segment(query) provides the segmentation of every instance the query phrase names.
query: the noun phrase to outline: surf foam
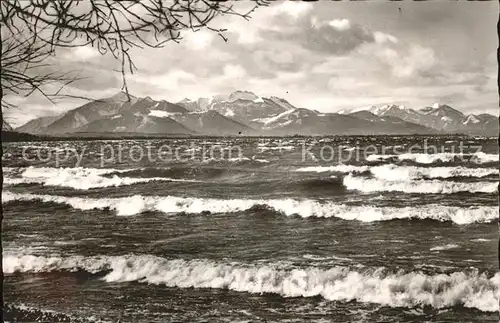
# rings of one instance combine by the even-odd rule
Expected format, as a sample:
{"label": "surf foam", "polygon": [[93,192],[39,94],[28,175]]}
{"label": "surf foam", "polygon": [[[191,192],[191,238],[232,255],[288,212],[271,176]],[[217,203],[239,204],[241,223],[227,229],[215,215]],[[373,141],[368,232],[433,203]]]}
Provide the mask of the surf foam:
{"label": "surf foam", "polygon": [[256,294],[269,293],[280,295],[284,297],[313,297],[320,296],[329,301],[373,303],[386,306],[411,308],[425,306],[436,308],[442,308],[460,305],[469,308],[475,308],[485,312],[499,311],[498,298],[500,294],[500,274],[489,277],[476,271],[441,274],[425,274],[419,271],[391,273],[383,268],[372,268],[356,269],[340,266],[324,269],[313,267],[298,268],[286,267],[278,263],[258,264],[232,262],[224,263],[203,259],[197,260],[167,259],[149,255],[104,256],[90,257],[73,256],[69,257],[49,257],[25,255],[3,255],[4,273],[25,272],[75,271],[86,271],[90,273],[108,272],[101,280],[116,283],[134,281],[151,284],[182,288],[202,288],[225,289]]}
{"label": "surf foam", "polygon": [[392,164],[388,164],[386,165],[376,166],[369,168],[372,175],[377,178],[391,181],[395,181],[417,179],[428,178],[433,179],[442,178],[465,177],[471,177],[480,178],[492,175],[498,175],[499,173],[498,169],[490,168],[470,168],[461,166],[455,167],[427,167],[405,166],[399,166]]}
{"label": "surf foam", "polygon": [[134,170],[134,169],[119,170],[115,169],[104,169],[76,167],[77,168],[65,168],[31,167],[31,166],[21,171],[20,177],[8,177],[4,178],[4,183],[8,185],[15,185],[27,183],[32,183],[41,184],[47,186],[52,186],[67,187],[79,190],[87,190],[93,188],[115,187],[140,183],[145,183],[153,181],[194,181],[161,177],[141,178],[122,177],[115,175],[108,177],[103,175],[114,173],[122,173]]}
{"label": "surf foam", "polygon": [[432,251],[441,251],[455,249],[460,247],[459,245],[455,244],[445,244],[447,245],[442,245],[430,248],[429,250]]}
{"label": "surf foam", "polygon": [[297,215],[304,217],[335,217],[347,220],[356,220],[364,222],[385,221],[396,219],[430,219],[440,221],[450,221],[461,224],[490,222],[497,219],[500,211],[495,207],[456,207],[437,205],[398,208],[393,207],[355,206],[310,200],[280,199],[259,200],[255,199],[226,199],[196,198],[168,196],[146,196],[138,195],[120,198],[94,198],[70,197],[51,195],[22,194],[5,191],[2,195],[4,203],[12,201],[39,201],[47,203],[56,203],[69,205],[73,208],[82,210],[103,209],[111,209],[121,216],[134,215],[147,211],[157,211],[169,214],[182,212],[196,214],[208,212],[215,213],[231,213],[245,211],[258,206],[264,206],[274,211],[288,216]]}
{"label": "surf foam", "polygon": [[297,172],[315,172],[319,173],[326,172],[333,172],[344,173],[357,172],[359,173],[369,171],[371,167],[369,166],[362,166],[348,165],[340,164],[342,165],[328,166],[314,166],[304,167],[296,169]]}
{"label": "surf foam", "polygon": [[375,154],[367,156],[366,159],[368,161],[381,161],[389,159],[396,159],[402,161],[411,161],[422,164],[429,164],[437,162],[452,162],[458,160],[479,164],[490,163],[499,161],[499,154],[490,154],[482,152],[478,152],[473,154],[453,153],[438,153],[434,154],[416,153],[409,153],[394,155],[381,155]]}
{"label": "surf foam", "polygon": [[406,180],[393,177],[388,180],[375,178],[357,177],[350,174],[344,177],[343,182],[344,186],[348,189],[367,193],[380,192],[397,192],[427,194],[449,194],[462,192],[479,193],[493,193],[497,191],[498,184],[494,182],[461,182],[434,180]]}
{"label": "surf foam", "polygon": [[406,166],[400,166],[392,164],[385,164],[387,165],[375,166],[338,165],[332,166],[314,166],[304,167],[296,169],[297,172],[315,172],[320,173],[327,172],[350,173],[360,173],[369,172],[374,176],[381,179],[390,180],[412,179],[433,178],[471,177],[475,177],[480,178],[492,175],[498,175],[499,173],[498,169],[492,168],[470,168],[461,166],[453,167],[428,167]]}

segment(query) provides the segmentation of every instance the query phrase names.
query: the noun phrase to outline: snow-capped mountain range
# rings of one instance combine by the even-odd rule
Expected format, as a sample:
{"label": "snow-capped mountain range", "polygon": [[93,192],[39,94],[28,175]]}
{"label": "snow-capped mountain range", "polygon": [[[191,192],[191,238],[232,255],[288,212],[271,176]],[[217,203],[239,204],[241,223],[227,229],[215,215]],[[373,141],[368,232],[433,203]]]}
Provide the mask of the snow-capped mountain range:
{"label": "snow-capped mountain range", "polygon": [[311,109],[297,108],[284,99],[276,97],[261,97],[249,91],[237,91],[227,95],[217,95],[210,98],[185,99],[177,103],[149,98],[128,97],[125,93],[121,92],[111,97],[90,102],[58,116],[37,118],[14,130],[26,133],[60,135],[84,133],[171,134],[216,135],[343,135],[464,133],[478,135],[498,135],[498,117],[487,114],[467,115],[447,105],[436,104],[416,110],[396,105],[375,106],[336,113],[323,113]]}
{"label": "snow-capped mountain range", "polygon": [[365,107],[348,111],[343,111],[340,113],[353,115],[362,111],[366,111],[371,113],[376,116],[381,118],[389,116],[399,118],[405,121],[422,125],[445,132],[480,133],[482,128],[486,133],[492,133],[496,135],[498,127],[498,117],[489,114],[469,115],[465,115],[460,111],[453,108],[445,104],[434,103],[433,105],[416,110],[407,107],[403,105],[388,105]]}

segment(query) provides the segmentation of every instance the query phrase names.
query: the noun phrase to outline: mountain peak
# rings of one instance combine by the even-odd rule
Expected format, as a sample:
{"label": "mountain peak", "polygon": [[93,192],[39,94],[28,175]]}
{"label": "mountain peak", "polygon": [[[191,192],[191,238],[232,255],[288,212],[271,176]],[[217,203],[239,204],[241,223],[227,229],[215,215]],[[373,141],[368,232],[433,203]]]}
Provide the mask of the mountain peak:
{"label": "mountain peak", "polygon": [[123,91],[121,91],[116,94],[106,99],[106,101],[117,102],[121,103],[129,101],[129,96],[131,101],[132,100],[137,99],[134,96]]}
{"label": "mountain peak", "polygon": [[449,117],[464,118],[465,116],[462,112],[453,108],[448,105],[444,104],[435,103],[431,106],[433,107],[428,107],[421,110],[424,114],[438,116],[445,117]]}
{"label": "mountain peak", "polygon": [[434,108],[432,107],[425,107],[421,109],[420,108],[419,112],[425,114],[426,114],[434,110]]}
{"label": "mountain peak", "polygon": [[243,91],[239,90],[234,92],[229,95],[228,101],[231,102],[238,100],[244,100],[253,101],[259,99],[259,97],[255,94],[253,92],[247,91]]}
{"label": "mountain peak", "polygon": [[480,121],[477,116],[476,116],[472,114],[471,114],[469,115],[468,115],[466,119],[463,123],[465,125],[469,124],[473,123],[471,124],[479,123]]}
{"label": "mountain peak", "polygon": [[282,98],[275,96],[270,96],[269,99],[275,101],[281,102],[285,102],[288,103],[288,101]]}
{"label": "mountain peak", "polygon": [[[88,103],[55,117],[38,118],[19,129],[31,133],[72,133],[82,131],[99,133],[127,131],[141,133],[183,133],[216,134],[260,133],[265,134],[364,134],[381,133],[385,134],[426,133],[442,132],[447,133],[498,134],[498,117],[486,114],[470,115],[464,116],[463,113],[447,105],[437,103],[419,110],[414,110],[405,106],[392,103],[344,111],[344,115],[332,113],[321,113],[315,110],[295,107],[286,100],[275,96],[261,97],[249,91],[236,91],[229,95],[215,95],[211,98],[183,99],[178,105],[164,100],[154,100],[149,97],[138,98],[130,95],[132,102],[128,102],[129,97],[125,92],[121,91],[112,97]],[[4,130],[9,127],[4,123]]]}
{"label": "mountain peak", "polygon": [[376,115],[381,116],[382,116],[391,111],[407,111],[407,109],[404,105],[400,106],[395,104],[386,104],[379,107],[377,107],[373,106],[369,111]]}

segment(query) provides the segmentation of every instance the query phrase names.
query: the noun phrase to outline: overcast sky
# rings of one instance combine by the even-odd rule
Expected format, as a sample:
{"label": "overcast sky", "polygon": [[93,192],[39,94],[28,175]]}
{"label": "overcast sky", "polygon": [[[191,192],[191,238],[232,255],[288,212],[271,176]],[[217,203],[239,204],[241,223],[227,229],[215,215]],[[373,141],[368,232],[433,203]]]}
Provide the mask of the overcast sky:
{"label": "overcast sky", "polygon": [[[468,113],[486,112],[498,115],[496,47],[497,43],[496,25],[498,18],[498,5],[497,1],[477,2],[324,2],[315,3],[281,2],[257,10],[250,21],[235,17],[222,17],[215,22],[216,26],[227,28],[228,43],[207,30],[184,33],[182,43],[169,43],[162,49],[134,50],[133,57],[139,70],[128,78],[131,94],[176,102],[186,97],[193,99],[242,90],[252,91],[261,96],[278,96],[286,99],[295,106],[329,112],[366,106],[395,103],[418,109],[436,102],[447,104]],[[121,89],[121,76],[112,70],[116,66],[110,57],[103,57],[91,47],[58,52],[58,68],[78,70],[89,79],[75,83],[67,89],[68,93],[100,98],[113,95]],[[20,106],[6,111],[6,118],[13,126],[18,126],[35,117],[58,114],[81,105],[82,101],[66,100],[54,105],[37,96],[26,98],[9,98]]]}

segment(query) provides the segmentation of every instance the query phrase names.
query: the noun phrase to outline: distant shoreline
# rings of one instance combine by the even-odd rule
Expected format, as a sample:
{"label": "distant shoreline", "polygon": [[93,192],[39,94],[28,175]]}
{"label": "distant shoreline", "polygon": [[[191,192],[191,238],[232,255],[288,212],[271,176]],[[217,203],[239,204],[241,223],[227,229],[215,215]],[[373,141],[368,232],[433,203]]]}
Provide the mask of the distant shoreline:
{"label": "distant shoreline", "polygon": [[35,141],[60,141],[83,140],[107,140],[154,139],[206,139],[211,138],[215,139],[228,138],[310,138],[319,137],[323,138],[328,137],[437,137],[472,137],[499,138],[496,136],[486,136],[470,135],[461,133],[457,134],[389,134],[383,135],[379,134],[369,135],[302,135],[295,134],[291,135],[206,135],[166,134],[149,134],[127,133],[101,133],[95,134],[91,133],[87,134],[71,134],[55,136],[47,135],[38,135],[8,131],[2,131],[1,136],[1,142],[8,142]]}

